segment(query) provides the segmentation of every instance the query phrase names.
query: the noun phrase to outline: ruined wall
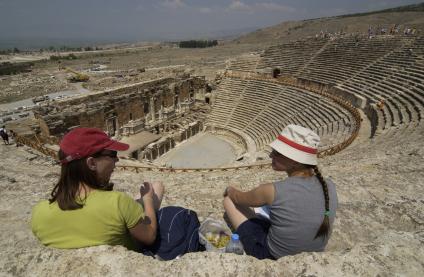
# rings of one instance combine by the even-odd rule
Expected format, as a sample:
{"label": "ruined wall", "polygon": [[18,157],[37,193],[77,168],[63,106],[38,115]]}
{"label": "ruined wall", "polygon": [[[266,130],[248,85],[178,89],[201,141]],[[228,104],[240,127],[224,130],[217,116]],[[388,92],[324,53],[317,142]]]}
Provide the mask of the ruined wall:
{"label": "ruined wall", "polygon": [[136,84],[102,92],[91,94],[57,102],[51,102],[44,106],[37,108],[34,112],[36,118],[40,121],[41,129],[41,137],[47,137],[51,136],[60,137],[71,128],[79,126],[82,127],[95,127],[100,128],[106,131],[111,135],[115,135],[119,133],[124,125],[131,121],[137,120],[141,120],[147,123],[157,122],[159,120],[164,120],[173,116],[177,113],[190,108],[192,103],[194,103],[194,97],[199,98],[197,94],[204,94],[206,84],[205,80],[201,78],[188,76],[184,79],[165,78]]}
{"label": "ruined wall", "polygon": [[203,121],[194,121],[185,126],[183,126],[178,130],[164,137],[157,141],[152,143],[145,148],[140,150],[133,154],[133,158],[141,160],[145,159],[149,160],[153,160],[159,157],[174,148],[178,143],[188,139],[195,135],[203,130]]}

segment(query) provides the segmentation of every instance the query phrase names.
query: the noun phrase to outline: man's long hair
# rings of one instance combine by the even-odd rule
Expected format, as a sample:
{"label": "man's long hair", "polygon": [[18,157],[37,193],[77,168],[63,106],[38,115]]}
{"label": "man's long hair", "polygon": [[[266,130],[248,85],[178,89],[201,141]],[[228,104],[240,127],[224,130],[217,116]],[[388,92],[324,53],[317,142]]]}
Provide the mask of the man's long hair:
{"label": "man's long hair", "polygon": [[[62,164],[60,177],[58,182],[53,189],[51,193],[50,203],[57,202],[61,210],[73,210],[82,208],[84,204],[84,200],[79,197],[80,184],[84,184],[94,189],[105,190],[111,190],[112,186],[100,184],[95,171],[90,170],[86,162],[87,157],[81,159],[75,160],[65,164]],[[66,156],[60,149],[58,154],[59,160],[63,160]]]}

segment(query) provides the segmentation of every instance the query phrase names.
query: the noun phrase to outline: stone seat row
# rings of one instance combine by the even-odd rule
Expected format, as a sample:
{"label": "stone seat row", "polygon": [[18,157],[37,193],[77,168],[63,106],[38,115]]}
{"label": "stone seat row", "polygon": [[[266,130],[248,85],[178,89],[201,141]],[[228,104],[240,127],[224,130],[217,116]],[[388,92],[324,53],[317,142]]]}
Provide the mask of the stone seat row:
{"label": "stone seat row", "polygon": [[[406,83],[410,87],[415,87],[423,82],[423,77],[424,68],[415,63],[417,58],[407,53],[408,49],[402,49],[402,51],[388,55],[384,57],[374,65],[369,66],[342,84],[343,74],[339,74],[338,70],[331,72],[323,70],[319,73],[308,71],[309,78],[318,82],[323,80],[328,83],[336,84],[341,81],[339,86],[345,90],[364,96],[372,102],[376,102],[386,99],[387,104],[385,108],[379,111],[380,117],[379,124],[379,128],[383,130],[402,124],[407,124],[411,122],[420,121],[422,117],[423,103],[423,91],[418,91],[417,87],[413,92],[409,89],[405,88]],[[309,66],[317,66],[310,62]],[[422,44],[419,49],[423,48]],[[301,77],[307,78],[306,75]]]}
{"label": "stone seat row", "polygon": [[[238,90],[242,92],[243,96],[236,101],[228,97],[217,98],[217,104],[214,107],[209,118],[209,123],[223,128],[228,127],[234,128],[243,132],[252,138],[255,142],[257,148],[261,149],[267,145],[285,125],[290,122],[303,125],[310,128],[321,132],[321,134],[331,136],[335,139],[341,137],[337,132],[348,133],[353,119],[349,117],[350,114],[342,109],[336,104],[321,96],[302,90],[264,81],[251,80],[246,83],[246,88],[239,87]],[[339,127],[335,128],[333,124],[349,126],[344,128]],[[220,93],[231,95],[231,92],[225,91],[221,89]],[[224,105],[218,101],[232,101]]]}
{"label": "stone seat row", "polygon": [[[410,63],[406,66],[393,65],[393,63],[388,62],[386,60],[381,62],[381,65],[373,65],[354,75],[350,78],[341,83],[341,85],[348,84],[361,84],[362,79],[366,83],[368,80],[372,82],[379,82],[387,78],[392,78],[394,77],[402,81],[413,82],[421,82],[420,75],[420,71],[422,72],[422,68],[421,70],[414,68],[410,72],[410,68],[414,65]],[[367,86],[371,84],[366,84]]]}
{"label": "stone seat row", "polygon": [[316,80],[321,78],[329,82],[333,83],[342,82],[350,78],[351,76],[356,74],[367,68],[367,65],[378,59],[382,57],[381,55],[376,55],[372,56],[360,57],[351,58],[347,56],[338,56],[330,57],[322,56],[313,60],[309,63],[307,68],[295,75],[304,78],[308,78],[308,75],[312,75]]}
{"label": "stone seat row", "polygon": [[229,63],[226,68],[228,70],[251,72],[255,71],[259,59],[259,55],[250,54],[248,55],[243,55],[235,59],[229,61]]}
{"label": "stone seat row", "polygon": [[[422,112],[424,105],[424,95],[422,90],[419,86],[422,82],[419,77],[424,71],[424,66],[418,64],[412,65],[408,62],[408,66],[398,67],[394,71],[388,70],[384,71],[385,76],[379,75],[378,79],[361,78],[361,76],[371,76],[376,74],[372,66],[366,70],[343,84],[338,86],[346,91],[350,91],[368,99],[372,104],[383,100],[388,102],[388,112],[382,114],[382,120],[378,120],[379,124],[378,128],[383,130],[387,129],[391,126],[396,126],[403,123],[407,124],[411,122],[420,121],[422,117]],[[385,58],[388,69],[390,68],[390,63]],[[413,68],[411,72],[409,68]],[[414,72],[414,74],[409,73]]]}
{"label": "stone seat row", "polygon": [[[349,93],[357,94],[367,99],[369,103],[378,103],[384,100],[384,105],[379,108],[373,106],[378,117],[376,129],[386,131],[392,129],[403,129],[399,126],[418,125],[423,115],[424,100],[423,85],[424,76],[423,59],[420,55],[424,52],[424,38],[397,38],[370,40],[353,38],[336,40],[334,42],[324,41],[316,43],[312,40],[310,44],[315,46],[312,52],[307,42],[296,44],[290,43],[270,48],[263,53],[257,68],[265,68],[281,66],[282,73],[321,83],[332,84]],[[232,121],[227,119],[226,124],[234,124],[257,137],[260,145],[266,142],[269,137],[258,136],[255,132],[255,120],[264,126],[265,122],[262,118],[272,107],[266,103],[272,100],[266,89],[252,83],[240,93],[244,94],[237,99],[243,107],[236,113],[232,108]],[[257,116],[248,103],[253,102],[257,103]],[[304,114],[288,117],[301,121],[306,114],[306,110]],[[312,127],[323,123],[311,121],[303,122]],[[246,125],[246,118],[242,115],[247,115],[251,122]],[[300,105],[297,109],[306,109]],[[292,100],[294,106],[296,101]]]}
{"label": "stone seat row", "polygon": [[[375,111],[378,117],[377,126],[374,127],[376,131],[389,129],[396,126],[419,123],[423,117],[424,111],[423,106],[413,97],[405,91],[403,93],[393,94],[387,93],[394,86],[389,82],[382,83],[377,87],[368,88],[367,94],[362,93],[362,96],[366,97],[371,103],[377,103],[371,106]],[[361,93],[360,91],[356,91],[354,87],[351,87],[346,90],[352,92]],[[385,103],[379,107],[378,103],[384,103],[382,101]],[[420,93],[424,93],[422,89]],[[386,94],[383,94],[385,90]]]}
{"label": "stone seat row", "polygon": [[308,68],[313,62],[327,64],[332,68],[334,67],[334,62],[342,62],[347,59],[353,60],[362,60],[366,63],[379,57],[401,46],[404,42],[400,39],[384,39],[373,40],[363,39],[356,43],[354,38],[346,38],[319,44],[316,49],[307,47],[308,44],[304,44],[305,48],[290,48],[291,44],[284,44],[279,46],[271,47],[262,54],[262,61],[259,63],[258,68],[274,67],[280,67],[284,70],[285,67],[291,67],[291,73],[296,71],[295,67],[301,69],[304,64],[308,63]]}
{"label": "stone seat row", "polygon": [[309,115],[304,112],[302,112],[293,117],[288,118],[283,121],[277,121],[279,125],[272,124],[268,121],[258,121],[260,124],[249,126],[243,131],[254,139],[257,148],[262,149],[278,136],[278,130],[282,129],[289,124],[296,124],[308,127],[318,133],[323,140],[322,147],[332,146],[343,141],[351,134],[352,130],[351,125],[344,120],[322,123],[313,123]]}
{"label": "stone seat row", "polygon": [[272,67],[279,67],[283,74],[288,74],[296,71],[304,64],[311,59],[312,55],[319,50],[329,41],[325,39],[317,40],[306,41],[306,43],[294,44],[296,43],[288,43],[281,45],[272,46],[266,50],[264,52],[261,56],[261,60],[258,64],[258,68],[261,69]]}

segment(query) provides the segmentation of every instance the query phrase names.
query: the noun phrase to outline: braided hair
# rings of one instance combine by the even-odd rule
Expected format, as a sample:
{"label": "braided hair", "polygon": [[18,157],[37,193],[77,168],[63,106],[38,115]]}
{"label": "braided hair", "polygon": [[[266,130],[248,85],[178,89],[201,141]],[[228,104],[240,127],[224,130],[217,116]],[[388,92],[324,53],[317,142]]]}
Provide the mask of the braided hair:
{"label": "braided hair", "polygon": [[314,239],[315,239],[319,237],[324,237],[324,239],[329,236],[330,226],[329,215],[330,211],[329,206],[329,195],[328,188],[327,184],[317,166],[315,164],[312,168],[321,185],[323,189],[325,202],[325,207],[324,218],[321,225],[316,234]]}

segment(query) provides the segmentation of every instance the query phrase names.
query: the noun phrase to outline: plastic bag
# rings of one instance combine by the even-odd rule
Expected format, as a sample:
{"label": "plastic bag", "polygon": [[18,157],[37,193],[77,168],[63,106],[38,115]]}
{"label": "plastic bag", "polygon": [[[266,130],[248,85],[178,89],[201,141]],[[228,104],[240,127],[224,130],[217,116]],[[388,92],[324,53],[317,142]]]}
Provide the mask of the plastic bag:
{"label": "plastic bag", "polygon": [[[199,242],[204,245],[207,251],[220,252],[224,253],[226,244],[229,242],[232,233],[228,226],[224,222],[210,218],[207,218],[201,225],[199,229]],[[219,240],[223,247],[216,247],[212,241],[216,244]]]}

